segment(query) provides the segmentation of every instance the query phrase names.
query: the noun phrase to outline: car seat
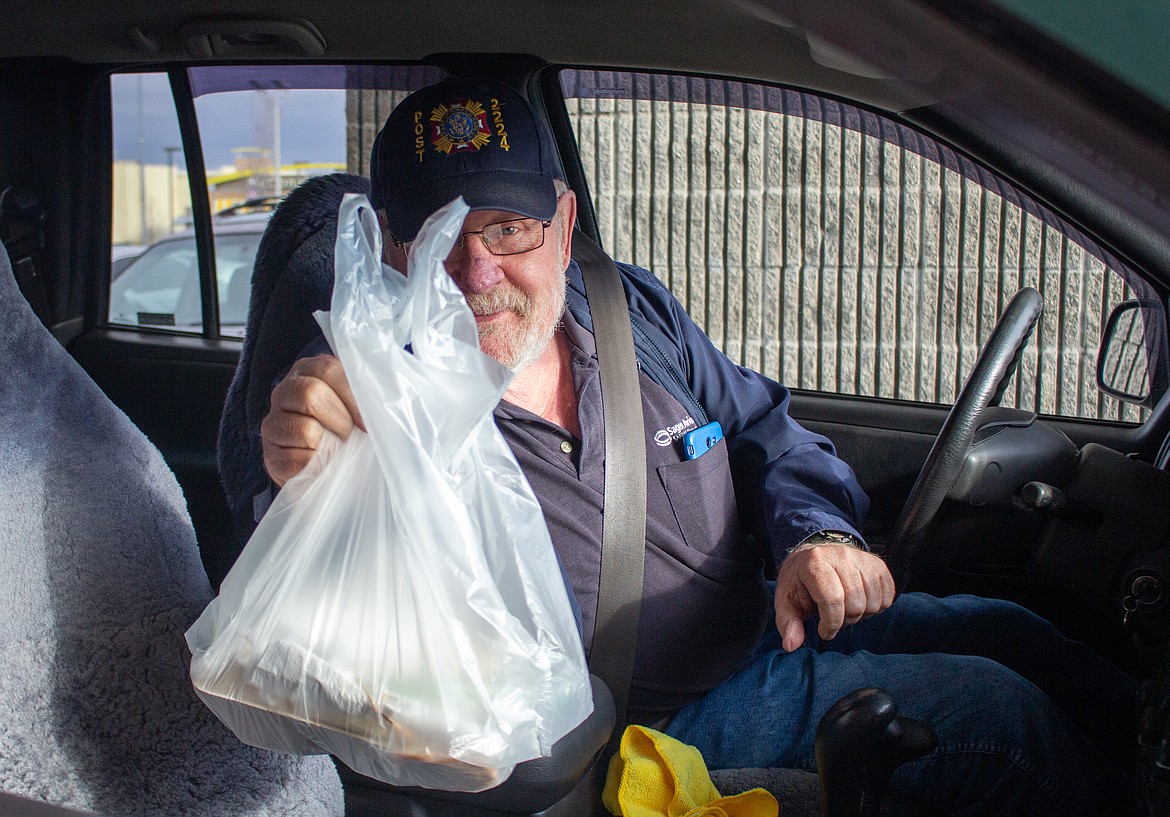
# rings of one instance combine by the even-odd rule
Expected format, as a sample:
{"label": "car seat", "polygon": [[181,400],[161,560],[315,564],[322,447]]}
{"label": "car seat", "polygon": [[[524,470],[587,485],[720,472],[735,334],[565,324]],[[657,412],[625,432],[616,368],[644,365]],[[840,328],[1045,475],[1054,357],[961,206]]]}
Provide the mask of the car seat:
{"label": "car seat", "polygon": [[326,757],[287,757],[242,744],[199,703],[190,684],[184,631],[213,598],[179,486],[157,450],[110,401],[42,325],[19,290],[6,252],[0,250],[0,355],[7,361],[0,401],[0,592],[6,620],[0,631],[0,792],[6,793],[4,811],[17,801],[11,796],[107,815],[305,815],[311,817],[342,814],[343,800],[337,773]]}
{"label": "car seat", "polygon": [[[278,378],[319,333],[312,311],[329,308],[333,282],[333,257],[338,207],[346,192],[369,194],[369,179],[347,174],[333,174],[310,179],[294,190],[273,215],[259,249],[252,281],[252,299],[241,359],[227,398],[219,435],[218,459],[241,547],[254,528],[255,497],[264,495],[269,487],[259,443],[259,426],[269,408],[270,393]],[[345,785],[348,814],[464,815],[471,817],[504,814],[606,814],[599,801],[604,768],[593,762],[609,737],[614,721],[612,696],[603,683],[593,677],[596,715],[556,745],[552,757],[521,764],[502,786],[478,794],[464,795],[389,786],[340,768]],[[734,792],[762,785],[777,795],[787,816],[804,817],[820,813],[820,793],[817,775],[799,770],[737,769],[712,771],[712,779],[721,791]],[[222,555],[212,553],[204,558],[216,562]]]}

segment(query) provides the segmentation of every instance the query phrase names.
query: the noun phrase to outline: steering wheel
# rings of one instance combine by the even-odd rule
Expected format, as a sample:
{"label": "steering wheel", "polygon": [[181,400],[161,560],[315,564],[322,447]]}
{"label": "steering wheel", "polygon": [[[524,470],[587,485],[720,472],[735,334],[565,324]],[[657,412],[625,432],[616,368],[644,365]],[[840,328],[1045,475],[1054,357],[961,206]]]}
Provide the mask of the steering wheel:
{"label": "steering wheel", "polygon": [[965,382],[928,455],[896,523],[893,538],[884,553],[899,587],[911,577],[915,559],[926,532],[960,473],[973,444],[981,416],[988,406],[997,405],[1018,365],[1023,351],[1040,315],[1043,303],[1038,291],[1029,287],[1020,290],[1006,308],[980,353],[973,370]]}

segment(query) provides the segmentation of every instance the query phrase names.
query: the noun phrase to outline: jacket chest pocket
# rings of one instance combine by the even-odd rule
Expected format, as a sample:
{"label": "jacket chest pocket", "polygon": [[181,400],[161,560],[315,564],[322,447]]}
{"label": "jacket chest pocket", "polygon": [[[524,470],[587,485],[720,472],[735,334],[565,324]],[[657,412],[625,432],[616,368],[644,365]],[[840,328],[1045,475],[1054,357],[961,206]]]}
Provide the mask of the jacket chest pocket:
{"label": "jacket chest pocket", "polygon": [[709,556],[742,562],[749,557],[740,526],[737,506],[729,466],[726,440],[721,440],[712,448],[696,459],[658,466],[657,472],[679,528],[688,549]]}

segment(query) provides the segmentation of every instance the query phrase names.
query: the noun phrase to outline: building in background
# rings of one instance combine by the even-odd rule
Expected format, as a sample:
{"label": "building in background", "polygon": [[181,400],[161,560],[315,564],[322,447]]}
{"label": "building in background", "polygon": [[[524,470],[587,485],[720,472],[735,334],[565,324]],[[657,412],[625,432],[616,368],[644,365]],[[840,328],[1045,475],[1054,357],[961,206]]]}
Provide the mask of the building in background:
{"label": "building in background", "polygon": [[[115,161],[113,175],[115,212],[112,239],[114,245],[145,245],[190,226],[192,214],[187,172],[170,165],[141,165],[136,161]],[[274,175],[267,151],[253,148],[240,148],[234,165],[222,168],[207,178],[211,213],[216,213],[250,200],[273,197],[280,198],[310,177],[346,170],[343,164],[311,162],[297,162],[283,165],[278,178]]]}
{"label": "building in background", "polygon": [[314,162],[297,162],[281,165],[279,176],[274,174],[270,150],[263,148],[244,147],[233,150],[235,157],[234,166],[222,168],[218,173],[210,174],[207,179],[211,212],[215,213],[254,199],[273,197],[280,198],[309,178],[330,173],[346,171],[346,165],[338,163]]}
{"label": "building in background", "polygon": [[133,160],[118,160],[113,164],[113,230],[110,242],[115,245],[146,245],[179,229],[178,225],[189,223],[191,216],[188,176],[184,166],[143,164]]}

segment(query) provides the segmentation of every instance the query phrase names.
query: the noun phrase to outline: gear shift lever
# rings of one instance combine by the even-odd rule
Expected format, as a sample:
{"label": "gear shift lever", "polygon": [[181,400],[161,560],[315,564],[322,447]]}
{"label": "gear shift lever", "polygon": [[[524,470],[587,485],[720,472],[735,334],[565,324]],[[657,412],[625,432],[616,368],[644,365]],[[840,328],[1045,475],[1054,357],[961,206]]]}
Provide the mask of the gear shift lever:
{"label": "gear shift lever", "polygon": [[816,736],[816,757],[822,792],[823,817],[878,817],[882,792],[894,770],[905,762],[925,755],[937,746],[937,738],[928,725],[910,718],[897,716],[897,707],[887,692],[877,688],[863,688],[850,693],[833,705],[819,723]]}

